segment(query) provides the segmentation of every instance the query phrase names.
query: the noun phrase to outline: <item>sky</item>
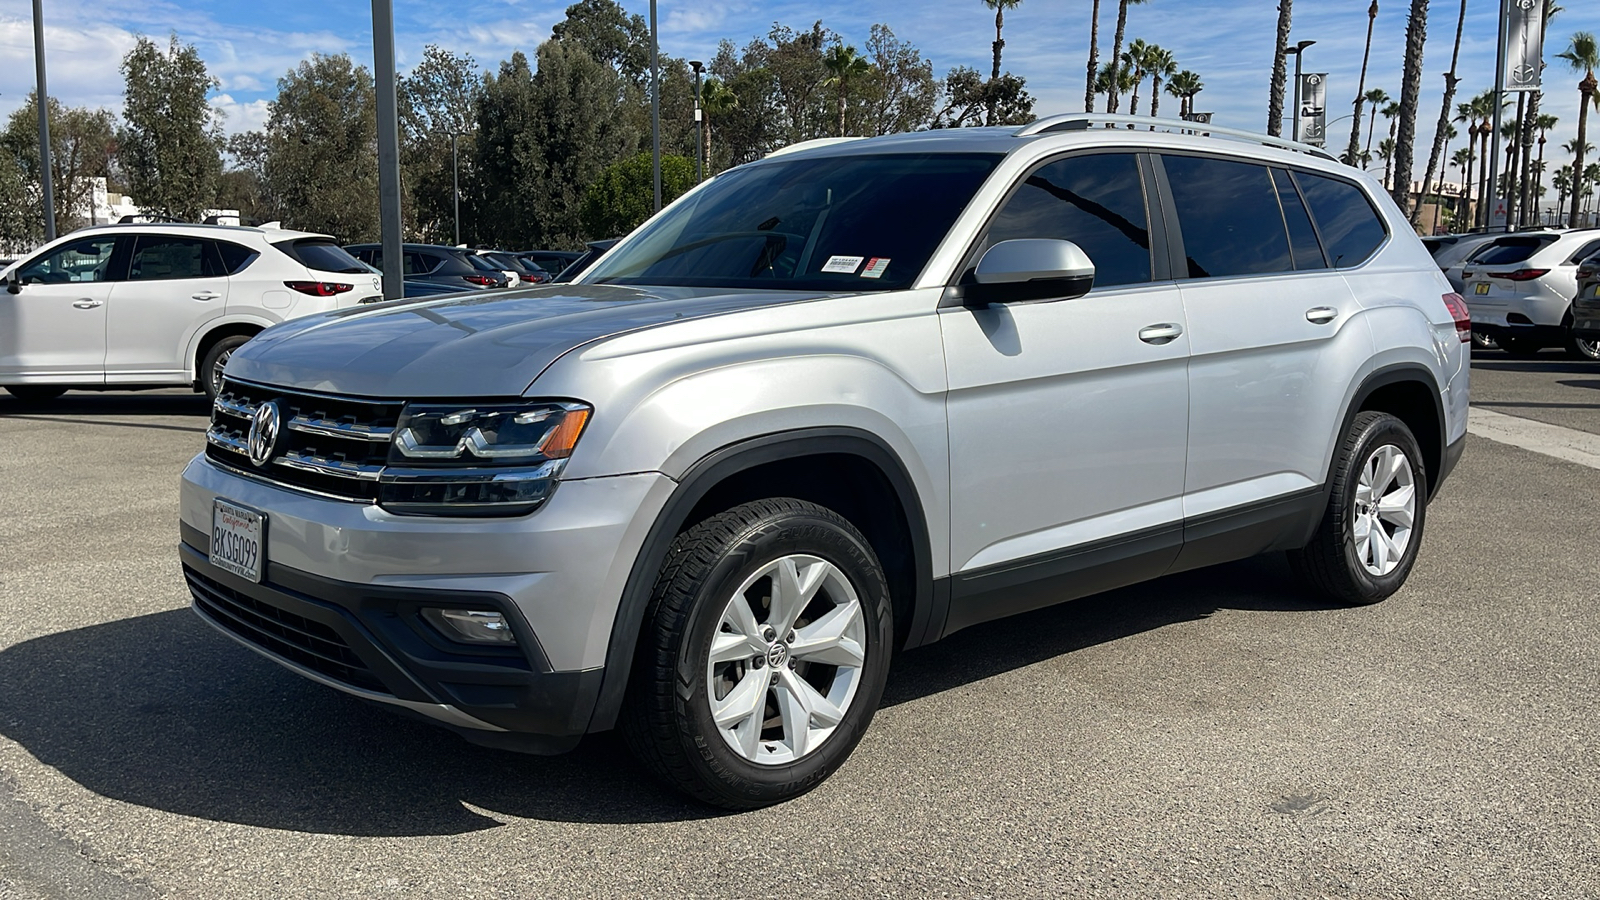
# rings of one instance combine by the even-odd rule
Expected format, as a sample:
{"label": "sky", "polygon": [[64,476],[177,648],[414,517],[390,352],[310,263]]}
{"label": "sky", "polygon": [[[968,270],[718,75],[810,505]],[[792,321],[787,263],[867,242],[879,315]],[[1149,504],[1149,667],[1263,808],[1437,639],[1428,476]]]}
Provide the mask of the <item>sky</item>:
{"label": "sky", "polygon": [[[64,103],[120,110],[123,81],[117,66],[139,33],[163,41],[169,33],[195,45],[222,87],[211,97],[230,133],[263,126],[278,78],[311,52],[345,52],[370,67],[372,58],[371,4],[360,0],[43,0],[49,92]],[[861,48],[873,23],[884,23],[930,58],[938,75],[959,64],[989,71],[994,14],[975,0],[658,0],[661,52],[679,57],[709,59],[723,37],[741,45],[778,23],[804,29],[817,20]],[[1277,8],[1276,0],[1148,0],[1129,9],[1127,34],[1168,48],[1179,64],[1200,74],[1206,86],[1195,102],[1221,125],[1264,131]],[[531,56],[571,0],[395,0],[397,60],[402,72],[417,61],[427,43],[471,54],[488,69],[520,48]],[[1091,0],[1025,0],[1006,15],[1004,68],[1025,78],[1039,115],[1082,110]],[[1330,143],[1338,150],[1349,138],[1349,114],[1356,90],[1367,23],[1367,0],[1298,0],[1291,41],[1316,40],[1305,53],[1305,71],[1328,73]],[[1552,21],[1546,51],[1544,110],[1561,118],[1545,156],[1575,136],[1579,78],[1554,58],[1574,31],[1600,32],[1600,0],[1565,0],[1566,9]],[[30,0],[0,0],[0,116],[14,112],[35,84]],[[1451,0],[1433,0],[1424,57],[1423,97],[1418,122],[1418,178],[1437,119],[1459,5]],[[1496,0],[1468,0],[1458,101],[1489,87],[1493,80]],[[1381,0],[1366,85],[1399,96],[1408,1]],[[1101,0],[1101,43],[1108,47],[1116,21],[1117,0]],[[648,15],[648,0],[621,0],[628,11]],[[1600,115],[1591,110],[1591,143],[1600,144]],[[1164,96],[1165,113],[1176,113],[1176,99]]]}

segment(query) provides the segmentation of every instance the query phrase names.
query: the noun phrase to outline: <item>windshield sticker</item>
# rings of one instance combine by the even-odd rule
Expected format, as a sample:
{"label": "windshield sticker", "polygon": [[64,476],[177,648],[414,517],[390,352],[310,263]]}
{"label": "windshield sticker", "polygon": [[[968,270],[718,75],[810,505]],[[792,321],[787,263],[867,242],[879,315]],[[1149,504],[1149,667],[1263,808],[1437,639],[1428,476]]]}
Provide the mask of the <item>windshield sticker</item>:
{"label": "windshield sticker", "polygon": [[869,260],[866,266],[861,272],[861,277],[874,279],[882,277],[886,271],[891,261],[889,258],[875,258]]}
{"label": "windshield sticker", "polygon": [[864,258],[859,256],[848,256],[836,255],[830,257],[820,270],[826,273],[840,273],[853,274],[861,264]]}

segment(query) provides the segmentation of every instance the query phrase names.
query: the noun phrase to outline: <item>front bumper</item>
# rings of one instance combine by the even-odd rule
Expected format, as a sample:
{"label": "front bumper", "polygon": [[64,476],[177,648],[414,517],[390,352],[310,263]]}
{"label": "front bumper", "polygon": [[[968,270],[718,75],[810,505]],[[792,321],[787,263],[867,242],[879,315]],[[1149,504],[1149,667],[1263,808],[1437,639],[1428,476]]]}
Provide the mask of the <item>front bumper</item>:
{"label": "front bumper", "polygon": [[1571,307],[1572,316],[1571,331],[1573,336],[1587,340],[1600,340],[1600,296],[1575,300]]}

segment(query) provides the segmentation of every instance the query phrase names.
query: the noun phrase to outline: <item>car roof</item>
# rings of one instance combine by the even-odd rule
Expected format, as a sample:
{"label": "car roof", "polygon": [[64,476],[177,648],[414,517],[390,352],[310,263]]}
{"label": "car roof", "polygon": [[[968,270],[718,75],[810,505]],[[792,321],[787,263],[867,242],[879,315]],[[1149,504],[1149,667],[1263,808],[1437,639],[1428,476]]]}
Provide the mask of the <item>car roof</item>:
{"label": "car roof", "polygon": [[75,230],[72,235],[107,233],[134,233],[152,231],[209,237],[234,236],[259,236],[271,243],[308,238],[333,240],[331,235],[273,227],[170,222],[152,222],[135,222],[88,226]]}

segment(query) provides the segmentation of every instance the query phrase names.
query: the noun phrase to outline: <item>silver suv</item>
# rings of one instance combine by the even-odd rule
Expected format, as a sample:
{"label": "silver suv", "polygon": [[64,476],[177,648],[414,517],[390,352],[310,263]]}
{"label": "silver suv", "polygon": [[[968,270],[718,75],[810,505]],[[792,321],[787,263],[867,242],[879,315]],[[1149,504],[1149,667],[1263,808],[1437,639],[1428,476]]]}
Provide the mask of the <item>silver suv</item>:
{"label": "silver suv", "polygon": [[1162,133],[1173,121],[1065,115],[1018,128],[954,129],[796,148],[708,180],[637,230],[572,283],[482,297],[394,303],[294,321],[266,331],[232,356],[203,451],[183,473],[181,559],[199,616],[307,679],[428,717],[481,744],[549,754],[572,748],[584,734],[619,727],[648,769],[702,801],[748,808],[792,798],[818,784],[847,759],[878,707],[892,656],[972,625],[1181,570],[1285,550],[1312,589],[1340,603],[1375,603],[1400,588],[1419,554],[1428,502],[1463,450],[1468,406],[1468,312],[1378,184],[1311,148],[1237,132]]}

